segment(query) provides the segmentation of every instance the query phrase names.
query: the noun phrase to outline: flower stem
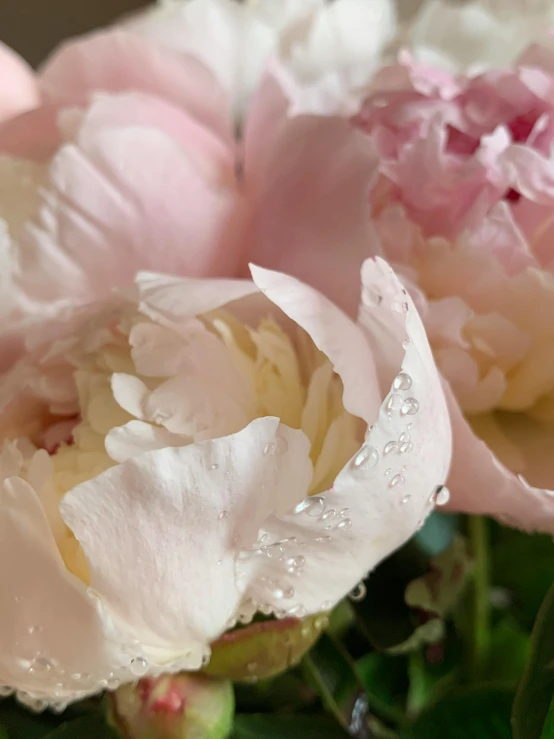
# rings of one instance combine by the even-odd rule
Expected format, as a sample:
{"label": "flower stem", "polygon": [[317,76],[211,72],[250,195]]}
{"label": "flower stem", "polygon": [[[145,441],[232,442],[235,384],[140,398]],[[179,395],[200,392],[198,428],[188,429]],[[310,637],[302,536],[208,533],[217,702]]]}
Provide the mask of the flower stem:
{"label": "flower stem", "polygon": [[471,681],[481,678],[488,659],[490,640],[490,572],[489,549],[489,530],[487,518],[476,516],[470,516],[468,522],[468,529],[470,544],[475,564],[473,577],[472,610],[471,617],[472,621],[471,648]]}

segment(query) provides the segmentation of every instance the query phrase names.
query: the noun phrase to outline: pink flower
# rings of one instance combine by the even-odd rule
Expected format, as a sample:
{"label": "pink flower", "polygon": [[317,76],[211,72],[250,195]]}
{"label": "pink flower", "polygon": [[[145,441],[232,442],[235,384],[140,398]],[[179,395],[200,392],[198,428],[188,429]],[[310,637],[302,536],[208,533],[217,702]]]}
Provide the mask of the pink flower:
{"label": "pink flower", "polygon": [[38,85],[33,72],[27,64],[4,44],[0,43],[0,121],[36,107],[40,101],[40,95]]}
{"label": "pink flower", "polygon": [[[453,77],[437,69],[415,63],[404,53],[400,64],[382,69],[374,80],[372,90],[353,122],[353,137],[363,132],[379,158],[369,196],[374,237],[366,242],[366,252],[382,255],[399,273],[422,314],[435,357],[450,392],[455,448],[450,484],[453,510],[494,515],[504,522],[528,529],[554,532],[554,469],[550,461],[554,434],[554,172],[554,54],[543,47],[531,47],[513,68],[491,71],[477,76]],[[300,276],[316,284],[323,283],[321,254],[305,254]],[[342,244],[338,248],[343,274],[350,268],[353,290],[361,253]],[[277,264],[297,263],[298,256],[281,252]]]}
{"label": "pink flower", "polygon": [[[11,363],[23,322],[41,320],[69,301],[85,302],[106,296],[112,288],[129,283],[140,268],[192,276],[245,276],[249,260],[282,243],[328,242],[329,260],[337,234],[353,243],[360,237],[351,228],[351,193],[368,169],[360,165],[353,180],[349,164],[366,161],[370,155],[364,139],[353,140],[348,123],[340,120],[289,119],[286,100],[271,76],[263,77],[269,58],[287,29],[287,52],[303,70],[315,53],[317,60],[335,38],[329,36],[328,9],[322,1],[289,0],[278,7],[265,2],[242,6],[230,0],[193,0],[138,17],[113,30],[65,43],[38,75],[44,102],[41,108],[6,122],[0,129],[0,187],[5,195],[0,201],[2,278],[8,282],[2,293],[3,351],[0,367]],[[360,14],[360,0],[342,0],[335,4],[372,29],[374,43],[364,58],[377,57],[390,30],[383,25],[383,40],[373,30],[373,12]],[[312,215],[323,206],[329,220],[318,219],[316,231],[310,234]],[[259,233],[259,222],[278,222],[274,230]],[[331,165],[321,156],[333,150]],[[306,188],[306,176],[318,184]]]}
{"label": "pink flower", "polygon": [[251,280],[191,279],[142,272],[134,286],[98,305],[62,311],[47,332],[41,327],[32,350],[0,379],[0,482],[3,492],[0,526],[0,580],[4,603],[0,617],[0,681],[36,707],[67,702],[142,676],[199,669],[210,656],[210,644],[239,620],[247,623],[257,611],[296,619],[332,608],[369,570],[407,540],[445,496],[443,485],[450,464],[451,436],[446,401],[421,321],[413,304],[390,268],[380,259],[363,264],[358,321],[352,320],[319,292],[284,274],[253,267]]}

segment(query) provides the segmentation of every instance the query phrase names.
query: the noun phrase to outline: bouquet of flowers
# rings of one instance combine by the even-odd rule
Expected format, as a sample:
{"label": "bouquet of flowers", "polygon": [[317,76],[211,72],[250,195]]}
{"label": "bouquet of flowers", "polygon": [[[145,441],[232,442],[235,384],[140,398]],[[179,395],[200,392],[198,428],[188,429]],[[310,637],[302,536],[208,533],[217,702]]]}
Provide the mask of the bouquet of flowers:
{"label": "bouquet of flowers", "polygon": [[554,130],[554,8],[542,0],[509,7],[493,0],[426,0],[418,9],[382,0],[169,0],[105,29],[65,42],[35,73],[8,47],[0,47],[0,739],[6,739],[498,739],[554,738]]}

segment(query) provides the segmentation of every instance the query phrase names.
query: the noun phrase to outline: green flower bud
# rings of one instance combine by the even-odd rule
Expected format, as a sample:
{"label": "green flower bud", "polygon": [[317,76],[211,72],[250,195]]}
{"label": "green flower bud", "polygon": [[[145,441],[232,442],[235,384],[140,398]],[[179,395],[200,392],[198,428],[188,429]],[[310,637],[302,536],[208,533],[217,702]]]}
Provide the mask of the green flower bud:
{"label": "green flower bud", "polygon": [[292,617],[255,623],[227,633],[211,645],[212,655],[209,664],[204,669],[204,673],[217,677],[234,681],[253,681],[270,678],[283,672],[300,662],[305,653],[312,647],[329,624],[327,614],[320,614],[301,620]]}
{"label": "green flower bud", "polygon": [[231,683],[196,674],[182,673],[178,674],[140,680],[137,684],[123,686],[114,693],[112,699],[112,720],[126,739],[225,739],[231,732],[234,714],[234,695]]}

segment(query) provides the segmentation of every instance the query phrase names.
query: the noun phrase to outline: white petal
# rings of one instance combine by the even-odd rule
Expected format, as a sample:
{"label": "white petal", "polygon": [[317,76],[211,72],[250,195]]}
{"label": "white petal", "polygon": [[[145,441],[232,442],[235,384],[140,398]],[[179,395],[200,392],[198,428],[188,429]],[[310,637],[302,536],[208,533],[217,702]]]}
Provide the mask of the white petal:
{"label": "white petal", "polygon": [[[96,600],[87,596],[86,586],[68,572],[59,554],[37,496],[29,485],[18,477],[6,482],[4,491],[0,492],[0,535],[3,555],[0,559],[0,586],[3,606],[0,621],[0,680],[3,685],[14,686],[48,700],[69,700],[100,690],[99,681],[120,672],[120,667],[129,665],[130,659],[125,651],[124,639]],[[126,670],[126,680],[132,678]]]}
{"label": "white petal", "polygon": [[372,76],[381,64],[385,48],[391,40],[396,29],[395,4],[390,0],[336,0],[316,9],[310,15],[290,24],[283,34],[279,46],[279,64],[275,65],[275,73],[291,102],[291,113],[324,115],[337,114],[349,116],[357,112],[365,96]]}
{"label": "white petal", "polygon": [[[205,645],[222,633],[229,618],[234,614],[242,596],[235,582],[235,558],[237,547],[249,546],[255,539],[259,525],[271,511],[305,496],[311,476],[308,441],[302,432],[280,428],[278,418],[263,418],[255,421],[236,435],[179,448],[163,449],[138,456],[73,489],[64,498],[61,505],[62,515],[81,543],[90,566],[92,587],[134,631],[144,645],[166,650],[174,656],[186,656],[188,650]],[[280,434],[285,434],[286,445],[279,441]]]}
{"label": "white petal", "polygon": [[[300,615],[330,608],[380,561],[405,542],[418,528],[433,508],[433,494],[437,486],[445,482],[451,458],[451,431],[445,399],[421,321],[410,298],[406,297],[407,311],[400,314],[385,300],[378,306],[363,306],[361,311],[366,327],[376,322],[383,337],[388,328],[390,341],[397,341],[400,347],[403,338],[408,334],[410,342],[395,369],[399,374],[381,408],[378,420],[368,432],[364,446],[338,476],[332,488],[319,498],[309,498],[295,512],[281,517],[274,516],[263,525],[268,537],[267,546],[280,542],[284,550],[281,558],[257,556],[246,553],[239,563],[240,578],[248,586],[247,595],[257,603],[265,603],[276,609]],[[388,266],[380,260],[365,263],[363,277],[365,295],[371,290],[390,295],[402,290],[402,286]],[[298,544],[290,543],[291,537],[296,537]]]}
{"label": "white petal", "polygon": [[307,332],[315,344],[331,361],[344,386],[344,407],[351,413],[360,417],[368,423],[372,422],[376,416],[381,402],[373,354],[364,333],[353,321],[322,294],[292,277],[251,265],[253,280],[266,297]]}
{"label": "white petal", "polygon": [[141,311],[162,324],[167,325],[214,310],[227,304],[258,292],[258,288],[249,280],[195,279],[172,277],[153,273],[141,272],[136,279],[139,296],[139,306]]}
{"label": "white petal", "polygon": [[131,421],[123,426],[114,428],[107,434],[105,442],[106,450],[110,457],[117,462],[123,462],[145,452],[171,447],[183,446],[186,442],[181,435],[173,434],[166,430],[141,421]]}

